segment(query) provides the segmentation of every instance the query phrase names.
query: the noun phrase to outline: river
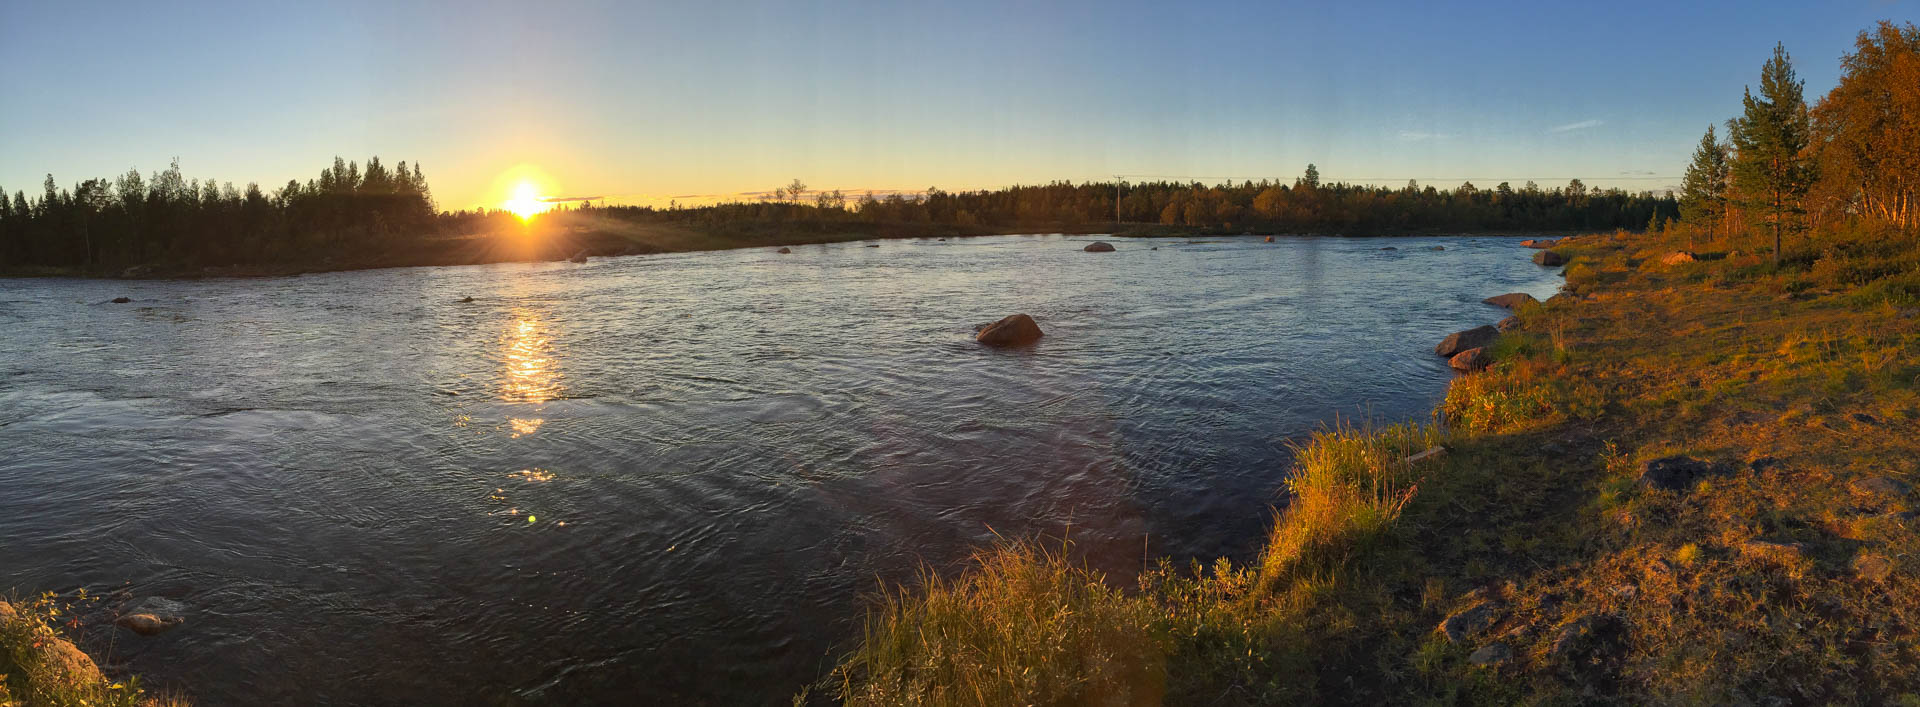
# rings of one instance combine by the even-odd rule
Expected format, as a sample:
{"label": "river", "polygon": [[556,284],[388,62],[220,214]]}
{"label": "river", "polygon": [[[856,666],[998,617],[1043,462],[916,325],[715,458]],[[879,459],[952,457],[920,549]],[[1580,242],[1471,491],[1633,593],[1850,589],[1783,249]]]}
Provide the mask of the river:
{"label": "river", "polygon": [[[1125,577],[1147,556],[1249,558],[1281,497],[1291,442],[1334,419],[1424,419],[1453,374],[1431,348],[1444,334],[1504,317],[1481,298],[1509,291],[1552,294],[1558,271],[1533,266],[1515,238],[1295,238],[1113,239],[1117,253],[1082,253],[1087,237],[1007,236],[821,245],[549,263],[393,269],[274,278],[191,281],[0,279],[0,591],[120,591],[178,599],[190,607],[184,626],[149,639],[97,625],[91,640],[151,685],[181,689],[202,705],[276,704],[777,703],[830,668],[880,579],[906,582],[924,565],[948,572],[995,536],[1069,535],[1091,563]],[[1019,311],[1033,315],[1047,335],[1032,349],[992,351],[972,343],[972,327]]]}

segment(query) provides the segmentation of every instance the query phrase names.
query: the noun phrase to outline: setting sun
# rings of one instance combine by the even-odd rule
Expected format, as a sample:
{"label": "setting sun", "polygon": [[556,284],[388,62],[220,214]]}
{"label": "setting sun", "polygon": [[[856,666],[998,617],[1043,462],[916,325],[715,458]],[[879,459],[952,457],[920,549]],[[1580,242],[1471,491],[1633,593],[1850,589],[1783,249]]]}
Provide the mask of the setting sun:
{"label": "setting sun", "polygon": [[515,214],[524,220],[530,218],[534,215],[551,209],[553,205],[538,194],[537,188],[532,182],[521,182],[515,187],[509,199],[504,202],[502,208]]}

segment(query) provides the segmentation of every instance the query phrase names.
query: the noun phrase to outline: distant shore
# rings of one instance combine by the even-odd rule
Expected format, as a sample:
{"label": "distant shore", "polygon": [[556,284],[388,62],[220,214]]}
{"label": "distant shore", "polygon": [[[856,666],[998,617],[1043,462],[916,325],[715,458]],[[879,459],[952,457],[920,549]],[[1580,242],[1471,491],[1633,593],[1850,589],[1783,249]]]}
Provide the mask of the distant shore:
{"label": "distant shore", "polygon": [[1101,235],[1128,238],[1175,238],[1248,236],[1331,237],[1504,237],[1572,235],[1580,231],[1530,230],[1459,230],[1403,229],[1357,233],[1242,229],[1137,223],[1046,224],[1015,228],[1002,228],[926,223],[781,222],[730,224],[723,228],[704,229],[676,225],[638,224],[577,219],[571,214],[555,214],[551,223],[540,222],[532,235],[489,233],[414,240],[404,247],[347,257],[220,265],[157,262],[76,267],[36,266],[0,266],[0,278],[52,277],[143,280],[280,277],[319,273],[393,268],[564,261],[576,256],[603,257],[799,246],[872,240],[904,240],[1034,234]]}

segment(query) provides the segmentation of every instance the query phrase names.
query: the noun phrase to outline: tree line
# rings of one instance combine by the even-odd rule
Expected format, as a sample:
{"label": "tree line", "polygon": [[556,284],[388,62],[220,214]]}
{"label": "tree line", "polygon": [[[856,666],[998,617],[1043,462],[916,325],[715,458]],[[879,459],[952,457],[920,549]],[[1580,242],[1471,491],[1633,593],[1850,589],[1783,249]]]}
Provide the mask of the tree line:
{"label": "tree line", "polygon": [[253,183],[240,190],[231,183],[185,178],[176,159],[164,170],[143,178],[137,169],[111,179],[89,179],[64,189],[48,174],[37,199],[29,200],[24,191],[0,192],[0,264],[84,268],[156,262],[211,264],[256,263],[329,256],[385,247],[434,232],[437,218],[427,181],[418,164],[387,166],[376,155],[363,165],[336,157],[332,165],[304,183],[294,179],[269,194]]}
{"label": "tree line", "polygon": [[1317,166],[1309,164],[1303,175],[1289,183],[1270,179],[1212,184],[1173,181],[1056,183],[959,192],[930,188],[917,194],[863,195],[852,199],[838,191],[814,193],[810,198],[799,179],[756,202],[736,202],[691,208],[597,207],[593,211],[630,220],[677,221],[708,225],[750,221],[825,221],[934,224],[1002,230],[1027,228],[1079,230],[1141,224],[1208,230],[1301,233],[1383,233],[1442,230],[1473,231],[1496,230],[1524,231],[1635,228],[1679,218],[1679,205],[1670,194],[1589,188],[1579,178],[1550,189],[1528,182],[1517,188],[1505,181],[1487,189],[1468,182],[1446,190],[1410,181],[1402,188],[1321,182]]}
{"label": "tree line", "polygon": [[1727,121],[1727,139],[1723,142],[1709,125],[1687,169],[1680,199],[1685,223],[1713,240],[1739,232],[1770,237],[1777,263],[1789,237],[1845,221],[1868,221],[1911,233],[1920,229],[1920,26],[1883,21],[1857,36],[1854,51],[1842,57],[1839,84],[1810,108],[1786,50],[1779,44],[1762,68],[1758,94],[1747,88],[1739,115]]}

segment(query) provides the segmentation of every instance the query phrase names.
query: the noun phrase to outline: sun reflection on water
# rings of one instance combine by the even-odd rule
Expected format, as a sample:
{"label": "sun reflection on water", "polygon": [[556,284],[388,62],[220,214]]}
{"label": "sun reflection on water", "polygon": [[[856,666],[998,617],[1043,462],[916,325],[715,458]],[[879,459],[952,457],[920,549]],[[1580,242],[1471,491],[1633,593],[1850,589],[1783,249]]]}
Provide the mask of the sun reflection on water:
{"label": "sun reflection on water", "polygon": [[[543,403],[558,397],[563,389],[561,379],[547,327],[538,317],[530,313],[520,312],[504,336],[504,369],[502,399],[513,402]],[[545,420],[526,418],[513,421],[516,435],[531,434]]]}

